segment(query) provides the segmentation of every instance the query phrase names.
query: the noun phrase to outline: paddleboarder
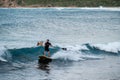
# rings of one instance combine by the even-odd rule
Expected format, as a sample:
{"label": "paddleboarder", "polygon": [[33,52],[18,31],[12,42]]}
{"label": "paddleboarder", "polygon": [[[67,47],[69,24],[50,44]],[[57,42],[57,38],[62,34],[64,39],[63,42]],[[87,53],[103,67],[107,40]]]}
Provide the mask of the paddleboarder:
{"label": "paddleboarder", "polygon": [[49,46],[53,46],[52,45],[49,41],[49,39],[47,39],[44,45],[45,45],[44,50],[45,48],[44,53],[45,56],[47,51],[49,57],[50,57],[50,53]]}

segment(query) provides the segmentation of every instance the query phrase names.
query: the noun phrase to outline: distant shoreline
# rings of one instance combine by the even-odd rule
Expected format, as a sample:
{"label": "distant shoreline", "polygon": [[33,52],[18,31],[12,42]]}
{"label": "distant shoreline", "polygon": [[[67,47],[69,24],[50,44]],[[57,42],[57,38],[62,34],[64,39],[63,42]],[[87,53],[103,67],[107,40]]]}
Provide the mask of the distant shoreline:
{"label": "distant shoreline", "polygon": [[14,7],[0,7],[1,8],[120,8],[120,7],[112,7],[114,6],[107,7],[103,6],[93,7],[95,6],[91,7],[72,7],[74,6],[68,7],[64,7],[60,6],[62,7],[57,6],[51,7],[44,7],[38,6],[40,7],[27,6],[18,6]]}
{"label": "distant shoreline", "polygon": [[120,7],[120,1],[118,0],[0,0],[0,7],[5,7],[9,8],[14,7],[14,8],[19,7],[27,7],[34,8],[38,8],[43,7],[41,8],[45,7],[49,8],[50,7],[97,7],[101,6],[106,7]]}

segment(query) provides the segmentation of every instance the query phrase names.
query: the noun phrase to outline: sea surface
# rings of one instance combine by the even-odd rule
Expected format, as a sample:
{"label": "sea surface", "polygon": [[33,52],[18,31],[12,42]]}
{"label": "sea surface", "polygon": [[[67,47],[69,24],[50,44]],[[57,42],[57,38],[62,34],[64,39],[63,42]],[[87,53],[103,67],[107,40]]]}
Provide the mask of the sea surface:
{"label": "sea surface", "polygon": [[[120,8],[59,8],[54,8],[0,8],[0,80],[120,80]],[[53,47],[50,47],[51,57],[53,60],[52,62],[44,66],[38,64],[38,56],[43,54],[44,50],[44,46],[37,46],[37,41],[42,41],[45,43],[46,39],[49,39]],[[67,48],[67,50],[62,50],[62,48]]]}

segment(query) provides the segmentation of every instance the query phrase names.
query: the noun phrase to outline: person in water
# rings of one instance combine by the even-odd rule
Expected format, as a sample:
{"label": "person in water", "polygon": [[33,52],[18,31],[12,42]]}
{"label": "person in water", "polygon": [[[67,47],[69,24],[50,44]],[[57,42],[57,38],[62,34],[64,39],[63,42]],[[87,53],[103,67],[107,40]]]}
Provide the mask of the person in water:
{"label": "person in water", "polygon": [[37,46],[43,46],[43,41],[39,41],[37,44]]}
{"label": "person in water", "polygon": [[48,53],[49,58],[50,56],[49,46],[52,46],[50,42],[49,43],[49,39],[47,39],[47,41],[45,43],[45,48],[44,46],[45,49],[44,54],[45,56],[47,51]]}

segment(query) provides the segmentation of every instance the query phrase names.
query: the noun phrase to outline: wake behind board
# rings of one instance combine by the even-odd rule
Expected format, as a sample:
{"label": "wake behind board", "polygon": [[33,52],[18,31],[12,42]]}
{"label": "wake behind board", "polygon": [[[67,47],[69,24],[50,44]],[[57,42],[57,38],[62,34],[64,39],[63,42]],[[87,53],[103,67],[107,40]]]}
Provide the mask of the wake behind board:
{"label": "wake behind board", "polygon": [[39,56],[39,58],[38,63],[47,64],[53,61],[52,60],[52,59],[46,56]]}

